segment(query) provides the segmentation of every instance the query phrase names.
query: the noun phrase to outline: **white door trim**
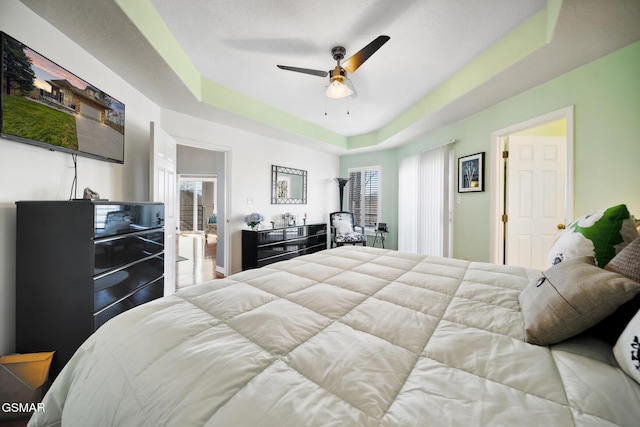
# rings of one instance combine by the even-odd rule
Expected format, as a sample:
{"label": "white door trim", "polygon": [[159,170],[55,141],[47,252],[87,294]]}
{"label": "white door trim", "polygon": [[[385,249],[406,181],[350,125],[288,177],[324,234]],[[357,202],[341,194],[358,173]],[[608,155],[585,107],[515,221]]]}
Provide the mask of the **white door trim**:
{"label": "white door trim", "polygon": [[558,120],[566,119],[566,152],[567,156],[565,204],[568,222],[573,219],[574,201],[574,105],[509,126],[491,133],[490,172],[493,184],[491,194],[490,219],[490,262],[503,265],[504,253],[503,241],[505,237],[501,218],[504,211],[504,169],[502,160],[503,138],[510,134]]}

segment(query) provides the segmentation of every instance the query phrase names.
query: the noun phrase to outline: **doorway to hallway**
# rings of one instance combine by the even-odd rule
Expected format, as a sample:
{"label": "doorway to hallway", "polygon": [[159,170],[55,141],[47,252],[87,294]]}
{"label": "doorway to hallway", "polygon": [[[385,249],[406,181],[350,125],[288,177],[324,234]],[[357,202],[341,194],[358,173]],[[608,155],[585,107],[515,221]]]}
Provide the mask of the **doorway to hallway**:
{"label": "doorway to hallway", "polygon": [[491,262],[541,269],[546,269],[546,253],[566,224],[573,216],[573,107],[568,107],[492,133],[491,171],[496,191],[492,191],[491,220],[492,229]]}
{"label": "doorway to hallway", "polygon": [[201,176],[179,175],[179,231],[177,235],[177,266],[176,270],[177,282],[177,288],[183,288],[190,285],[222,277],[220,273],[216,273],[218,245],[217,222],[217,176]]}

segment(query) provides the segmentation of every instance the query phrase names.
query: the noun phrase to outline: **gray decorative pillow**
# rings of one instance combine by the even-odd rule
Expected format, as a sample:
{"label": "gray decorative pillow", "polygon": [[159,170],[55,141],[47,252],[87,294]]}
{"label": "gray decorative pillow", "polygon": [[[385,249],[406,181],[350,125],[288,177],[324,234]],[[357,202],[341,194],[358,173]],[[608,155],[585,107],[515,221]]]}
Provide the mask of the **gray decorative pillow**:
{"label": "gray decorative pillow", "polygon": [[593,257],[581,257],[565,261],[546,270],[539,279],[533,280],[520,294],[519,299],[525,327],[526,341],[534,344],[549,345],[562,341],[586,330],[614,312],[618,307],[632,298],[640,291],[640,284],[617,273],[607,271],[593,264]]}
{"label": "gray decorative pillow", "polygon": [[637,382],[640,383],[640,312],[638,312],[627,326],[621,335],[613,349],[614,355],[620,367]]}
{"label": "gray decorative pillow", "polygon": [[636,239],[619,252],[604,268],[609,271],[617,272],[635,281],[640,283],[640,238],[636,238]]}

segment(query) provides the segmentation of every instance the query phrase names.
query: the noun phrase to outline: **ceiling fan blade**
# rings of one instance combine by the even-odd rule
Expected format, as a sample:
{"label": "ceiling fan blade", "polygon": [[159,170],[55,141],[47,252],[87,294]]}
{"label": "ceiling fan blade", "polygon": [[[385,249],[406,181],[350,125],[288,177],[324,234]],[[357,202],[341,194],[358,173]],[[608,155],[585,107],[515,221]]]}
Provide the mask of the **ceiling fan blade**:
{"label": "ceiling fan blade", "polygon": [[350,73],[352,73],[358,68],[372,55],[391,38],[388,36],[382,35],[379,36],[367,45],[344,62],[342,65],[343,68]]}
{"label": "ceiling fan blade", "polygon": [[328,75],[328,71],[325,71],[310,69],[295,67],[285,66],[281,65],[277,65],[277,67],[281,69],[286,70],[297,72],[314,75],[321,77],[325,77]]}

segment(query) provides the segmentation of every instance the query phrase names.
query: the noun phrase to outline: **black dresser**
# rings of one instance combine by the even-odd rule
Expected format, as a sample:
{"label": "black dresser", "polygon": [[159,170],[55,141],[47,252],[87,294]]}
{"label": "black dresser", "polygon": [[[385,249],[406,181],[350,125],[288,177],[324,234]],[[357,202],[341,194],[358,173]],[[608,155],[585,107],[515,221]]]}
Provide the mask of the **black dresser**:
{"label": "black dresser", "polygon": [[302,255],[316,252],[327,248],[327,224],[312,224],[262,230],[242,230],[242,270],[260,267]]}
{"label": "black dresser", "polygon": [[20,353],[56,351],[51,369],[52,377],[56,375],[85,339],[109,319],[129,309],[162,296],[164,291],[164,205],[160,203],[145,203],[76,200],[72,201],[17,201],[16,260],[16,350]]}

